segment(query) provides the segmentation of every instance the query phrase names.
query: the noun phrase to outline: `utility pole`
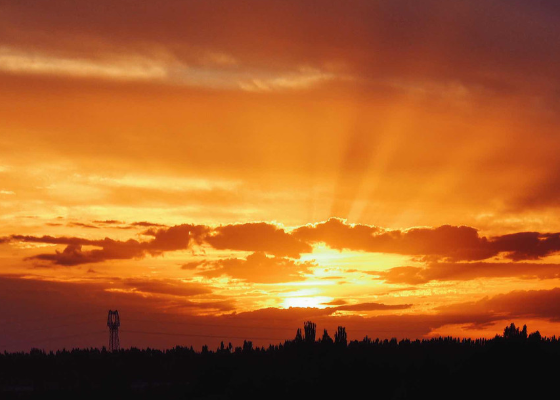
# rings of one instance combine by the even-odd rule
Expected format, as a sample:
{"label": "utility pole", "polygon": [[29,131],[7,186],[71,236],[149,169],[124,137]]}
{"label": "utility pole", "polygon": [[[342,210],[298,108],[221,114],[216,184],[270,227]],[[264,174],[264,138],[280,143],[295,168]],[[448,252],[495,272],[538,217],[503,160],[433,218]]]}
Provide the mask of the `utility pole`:
{"label": "utility pole", "polygon": [[119,334],[118,330],[120,325],[120,321],[119,314],[117,310],[113,311],[109,310],[108,314],[107,325],[109,328],[109,351],[113,352],[114,351],[118,351],[120,347]]}

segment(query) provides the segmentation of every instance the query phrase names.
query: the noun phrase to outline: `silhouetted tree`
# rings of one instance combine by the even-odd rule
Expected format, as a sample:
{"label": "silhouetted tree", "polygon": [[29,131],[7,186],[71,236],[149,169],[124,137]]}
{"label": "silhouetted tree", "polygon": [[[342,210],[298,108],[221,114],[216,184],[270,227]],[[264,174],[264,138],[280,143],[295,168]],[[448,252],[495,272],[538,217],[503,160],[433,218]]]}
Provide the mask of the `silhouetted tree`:
{"label": "silhouetted tree", "polygon": [[526,340],[528,336],[527,330],[527,326],[525,324],[523,327],[521,331],[518,327],[516,327],[514,323],[511,323],[510,326],[505,328],[504,331],[503,338],[509,340]]}
{"label": "silhouetted tree", "polygon": [[305,337],[305,341],[308,343],[313,343],[315,342],[316,334],[316,324],[310,321],[306,321],[304,324]]}
{"label": "silhouetted tree", "polygon": [[244,340],[243,347],[243,352],[251,352],[253,349],[253,345],[252,341],[248,341]]}
{"label": "silhouetted tree", "polygon": [[332,338],[329,335],[326,329],[325,328],[321,339],[321,343],[330,344],[334,343],[333,342]]}
{"label": "silhouetted tree", "polygon": [[301,329],[299,328],[298,327],[296,334],[296,336],[294,340],[297,343],[299,343],[303,341]]}
{"label": "silhouetted tree", "polygon": [[542,339],[542,337],[539,331],[538,330],[534,332],[530,334],[529,333],[528,339],[529,341],[534,342],[540,342]]}
{"label": "silhouetted tree", "polygon": [[334,340],[335,344],[346,346],[347,346],[347,335],[344,327],[339,326],[336,333],[335,334],[335,338]]}

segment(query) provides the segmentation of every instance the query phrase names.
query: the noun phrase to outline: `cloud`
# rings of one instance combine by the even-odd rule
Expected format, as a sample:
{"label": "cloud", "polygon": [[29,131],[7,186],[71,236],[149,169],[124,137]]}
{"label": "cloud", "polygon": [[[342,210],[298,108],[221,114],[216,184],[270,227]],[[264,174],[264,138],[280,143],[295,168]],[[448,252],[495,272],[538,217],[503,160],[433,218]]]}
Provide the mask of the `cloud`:
{"label": "cloud", "polygon": [[447,306],[441,306],[436,308],[440,315],[444,316],[453,315],[460,317],[465,316],[473,316],[469,322],[478,323],[477,318],[484,322],[508,319],[527,319],[532,318],[543,319],[555,322],[560,322],[560,287],[548,290],[515,291],[508,293],[489,297],[473,302],[458,303]]}
{"label": "cloud", "polygon": [[295,236],[288,233],[283,229],[271,224],[262,222],[258,223],[251,223],[221,226],[215,229],[212,234],[206,237],[206,241],[216,249],[224,249],[265,252],[276,256],[298,258],[301,253],[308,253],[312,252],[312,247]]}
{"label": "cloud", "polygon": [[212,292],[210,288],[199,283],[182,282],[181,280],[165,279],[152,279],[130,278],[128,279],[124,279],[119,282],[126,287],[138,292],[169,295],[183,297],[190,297],[204,294],[208,294]]}
{"label": "cloud", "polygon": [[367,273],[375,276],[379,279],[392,284],[412,284],[412,285],[423,284],[432,281],[465,281],[482,278],[495,278],[512,277],[526,279],[555,279],[560,278],[560,264],[541,263],[502,262],[490,263],[486,262],[454,263],[439,262],[437,263],[430,263],[425,267],[416,267],[408,266],[392,268],[386,271],[368,271]]}
{"label": "cloud", "polygon": [[90,77],[125,80],[161,80],[166,78],[168,72],[163,65],[148,59],[135,58],[130,60],[125,59],[101,60],[78,58],[64,58],[35,52],[31,54],[3,47],[0,51],[0,71],[21,74],[64,75],[75,77]]}
{"label": "cloud", "polygon": [[121,221],[112,219],[110,220],[95,220],[92,222],[99,224],[115,225],[116,224],[122,224],[125,222]]}
{"label": "cloud", "polygon": [[[152,253],[148,243],[144,243],[131,239],[127,241],[117,241],[107,238],[100,240],[91,240],[79,238],[70,238],[66,237],[56,238],[49,236],[38,237],[15,235],[11,237],[18,241],[39,243],[60,244],[67,245],[63,252],[57,251],[53,254],[40,254],[26,258],[26,260],[32,260],[47,261],[54,265],[67,266],[74,266],[83,264],[103,262],[108,260],[140,258],[144,256],[147,252]],[[82,246],[88,246],[99,247],[99,249],[86,250],[82,250]]]}
{"label": "cloud", "polygon": [[206,261],[192,261],[194,262],[189,262],[181,265],[181,269],[188,270],[194,270],[198,267],[207,263]]}
{"label": "cloud", "polygon": [[293,231],[295,236],[312,243],[323,242],[332,248],[341,250],[346,249],[359,251],[393,253],[410,255],[442,257],[461,260],[485,259],[495,254],[488,246],[488,239],[479,237],[476,229],[470,227],[445,225],[437,228],[413,228],[406,230],[386,230],[378,227],[358,224],[349,225],[344,220],[332,218],[325,222],[301,227]]}
{"label": "cloud", "polygon": [[560,251],[560,233],[552,233],[524,232],[511,234],[495,237],[492,242],[492,247],[498,252],[507,252],[506,256],[514,261],[525,260],[532,260],[544,257],[556,252]]}
{"label": "cloud", "polygon": [[380,303],[375,303],[372,302],[368,303],[362,303],[347,305],[342,305],[335,308],[338,311],[374,311],[397,310],[403,310],[411,308],[413,304],[388,305]]}
{"label": "cloud", "polygon": [[[117,54],[119,49],[128,48],[139,53],[151,43],[154,49],[186,64],[207,64],[209,55],[214,64],[230,68],[238,63],[252,67],[267,65],[272,59],[277,68],[299,63],[319,65],[344,61],[346,68],[365,77],[381,77],[387,79],[396,75],[422,80],[436,78],[498,85],[513,81],[518,85],[529,84],[520,79],[525,73],[527,80],[547,79],[557,81],[555,72],[558,68],[558,7],[553,2],[495,1],[476,0],[458,4],[440,0],[430,0],[415,4],[405,0],[384,1],[356,0],[350,4],[332,1],[323,3],[320,12],[316,7],[293,0],[262,2],[255,0],[240,2],[227,12],[216,12],[216,4],[196,1],[181,2],[169,0],[132,9],[127,5],[101,0],[92,5],[86,1],[68,2],[57,0],[31,9],[18,2],[4,7],[0,25],[4,27],[4,43],[13,47],[42,48],[53,53],[75,55],[71,58],[60,56],[35,60],[19,54],[11,54],[18,60],[4,61],[27,71],[56,69],[76,74],[84,71],[109,76],[115,75],[158,78],[167,72],[159,64],[107,62],[80,62],[86,49],[91,53]],[[128,13],[132,16],[124,20],[112,17]],[[187,25],[181,17],[185,15],[191,16]],[[104,11],[110,6],[113,11],[110,16]],[[46,38],[41,32],[54,32]],[[177,45],[176,38],[181,38],[181,46]]]}
{"label": "cloud", "polygon": [[96,250],[84,252],[82,250],[82,246],[70,244],[61,252],[57,251],[53,254],[41,254],[26,258],[26,260],[31,260],[48,261],[55,265],[66,266],[74,266],[82,264],[102,262],[108,259],[101,250]]}
{"label": "cloud", "polygon": [[293,68],[283,73],[267,69],[245,71],[233,68],[235,61],[231,56],[229,64],[227,57],[214,57],[214,63],[205,55],[196,60],[199,65],[187,65],[171,54],[154,54],[150,57],[139,52],[121,53],[118,58],[110,54],[94,57],[83,56],[63,57],[34,49],[22,49],[6,47],[0,47],[0,73],[24,75],[40,75],[73,78],[103,79],[129,82],[140,81],[160,84],[227,89],[240,89],[253,92],[307,88],[336,78],[335,74],[314,68]]}
{"label": "cloud", "polygon": [[307,225],[296,229],[292,234],[296,237],[311,243],[323,242],[327,244],[332,248],[343,250],[341,249],[364,250],[371,246],[371,241],[374,235],[384,231],[382,229],[374,226],[360,225],[348,225],[345,220],[331,217],[328,221],[320,223]]}
{"label": "cloud", "polygon": [[457,226],[445,225],[434,228],[413,228],[405,230],[388,230],[373,226],[358,224],[348,224],[342,219],[332,218],[325,222],[303,226],[294,230],[293,235],[301,240],[311,243],[323,242],[332,248],[340,250],[345,249],[358,251],[392,253],[407,255],[423,256],[429,259],[445,259],[457,261],[467,261],[484,260],[502,253],[507,257],[515,261],[539,259],[560,251],[560,233],[522,232],[488,238],[479,236],[477,229],[466,226]]}
{"label": "cloud", "polygon": [[[206,232],[207,228],[201,226],[187,225],[180,225],[164,230],[151,230],[144,233],[153,236],[152,240],[142,242],[135,240],[119,241],[107,238],[100,240],[94,240],[72,237],[59,237],[45,236],[39,237],[19,235],[13,235],[12,239],[25,242],[59,244],[68,246],[62,252],[57,251],[53,254],[40,254],[26,258],[32,260],[47,261],[55,265],[68,266],[101,262],[108,260],[142,258],[147,254],[154,255],[159,255],[167,251],[185,250],[194,244],[201,243],[201,236]],[[81,246],[90,246],[97,247],[100,249],[83,250]]]}
{"label": "cloud", "polygon": [[99,227],[94,225],[90,224],[75,222],[70,222],[66,224],[68,225],[66,226],[73,227],[79,227],[91,229],[99,229]]}
{"label": "cloud", "polygon": [[[65,237],[12,235],[11,239],[18,241],[66,245],[66,250],[52,254],[41,254],[27,258],[68,266],[99,262],[112,259],[122,259],[141,258],[148,254],[153,256],[172,251],[185,250],[194,246],[209,245],[218,250],[235,250],[274,255],[276,261],[286,257],[297,259],[304,253],[311,253],[313,244],[322,242],[334,249],[397,254],[419,256],[427,260],[462,261],[484,260],[501,254],[514,261],[539,259],[560,251],[560,233],[522,232],[488,238],[480,236],[474,227],[445,225],[435,228],[413,228],[406,230],[388,230],[372,226],[357,224],[348,224],[343,220],[332,218],[325,222],[302,226],[290,232],[273,224],[263,222],[226,225],[214,228],[204,225],[183,224],[170,227],[153,227],[141,233],[152,238],[146,241],[133,240],[119,241],[108,238],[101,240],[93,240],[74,237]],[[408,281],[421,282],[427,279],[415,274],[425,273],[405,266],[383,274],[388,279],[399,279],[399,275],[408,277]],[[232,259],[221,265],[228,272],[242,270],[240,265],[243,261]],[[291,265],[289,260],[282,260],[279,266],[284,269]],[[92,246],[100,249],[83,250],[82,246]],[[245,265],[250,269],[254,260]],[[262,260],[265,265],[273,259]],[[74,223],[81,227],[88,224]]]}
{"label": "cloud", "polygon": [[342,299],[337,299],[329,302],[323,303],[321,304],[325,305],[332,306],[337,306],[346,305],[347,303],[347,301]]}
{"label": "cloud", "polygon": [[[139,241],[132,239],[125,241],[119,241],[108,238],[101,240],[93,240],[74,237],[66,237],[13,235],[11,238],[17,241],[66,245],[66,249],[61,252],[57,251],[53,254],[41,254],[26,258],[30,260],[47,261],[55,265],[72,266],[83,264],[101,262],[114,259],[122,259],[141,258],[148,254],[153,255],[160,255],[169,251],[185,250],[197,245],[208,244],[217,249],[239,250],[260,252],[280,257],[291,257],[298,258],[302,252],[312,252],[312,247],[287,233],[282,229],[272,224],[262,223],[250,223],[246,224],[221,226],[214,229],[207,226],[185,224],[162,228],[150,228],[142,233],[152,239],[145,241]],[[285,270],[291,265],[289,260],[278,261],[278,266]],[[237,271],[234,260],[229,260],[226,271]],[[100,249],[83,250],[82,246],[92,246]],[[254,259],[247,266],[254,266]],[[265,260],[261,260],[265,265],[269,262]]]}
{"label": "cloud", "polygon": [[[309,273],[314,264],[310,262],[297,262],[288,258],[280,257],[268,257],[264,252],[255,252],[245,259],[233,258],[212,262],[204,262],[200,264],[204,269],[197,274],[209,278],[219,277],[225,275],[235,279],[239,279],[254,283],[276,283],[300,281],[305,279],[303,273]],[[192,264],[188,264],[186,268],[183,265],[183,269],[192,269]]]}
{"label": "cloud", "polygon": [[194,244],[200,245],[204,243],[204,238],[210,230],[208,226],[198,225],[183,224],[168,228],[154,229],[150,229],[144,232],[143,235],[153,236],[153,240],[147,242],[147,246],[151,254],[160,254],[166,251],[183,250]]}
{"label": "cloud", "polygon": [[135,222],[130,224],[131,226],[138,227],[164,227],[165,225],[154,223],[143,221],[139,222]]}

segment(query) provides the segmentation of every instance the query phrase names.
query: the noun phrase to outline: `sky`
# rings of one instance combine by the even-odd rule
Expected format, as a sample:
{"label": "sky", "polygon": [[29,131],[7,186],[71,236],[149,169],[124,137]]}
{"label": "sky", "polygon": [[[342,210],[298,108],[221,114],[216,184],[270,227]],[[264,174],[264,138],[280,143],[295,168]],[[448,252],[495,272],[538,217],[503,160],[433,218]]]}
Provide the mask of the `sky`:
{"label": "sky", "polygon": [[217,346],[221,340],[238,345],[247,338],[257,345],[283,342],[309,319],[333,335],[337,326],[345,326],[350,339],[372,338],[493,337],[512,321],[549,336],[560,334],[560,157],[560,5],[555,0],[352,0],[114,1],[52,0],[48,2],[0,1],[0,351],[104,346],[108,343],[107,310],[120,310],[122,347]]}

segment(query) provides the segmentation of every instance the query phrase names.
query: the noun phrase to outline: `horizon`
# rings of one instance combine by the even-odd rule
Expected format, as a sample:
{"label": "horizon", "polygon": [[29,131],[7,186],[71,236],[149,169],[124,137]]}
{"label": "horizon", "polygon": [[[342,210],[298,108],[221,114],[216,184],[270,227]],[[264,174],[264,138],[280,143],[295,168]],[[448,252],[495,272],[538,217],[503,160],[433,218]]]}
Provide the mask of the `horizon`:
{"label": "horizon", "polygon": [[[435,336],[412,339],[405,337],[399,339],[395,337],[371,337],[366,333],[361,339],[354,335],[350,335],[345,326],[339,326],[330,333],[326,328],[318,327],[313,321],[305,321],[302,326],[297,328],[293,338],[277,339],[282,341],[276,343],[271,342],[272,338],[229,336],[216,336],[200,335],[189,333],[174,333],[151,331],[127,331],[123,333],[137,333],[149,335],[159,335],[190,338],[195,337],[218,340],[220,344],[213,348],[206,343],[202,344],[198,350],[191,344],[185,343],[163,348],[146,346],[142,348],[133,346],[124,347],[117,344],[115,348],[111,347],[115,337],[113,333],[109,333],[109,345],[49,349],[39,346],[34,346],[26,351],[4,351],[3,355],[18,354],[29,354],[39,351],[45,354],[49,354],[61,352],[71,352],[75,350],[117,352],[136,350],[147,350],[160,351],[164,353],[180,349],[187,349],[199,354],[220,352],[235,353],[250,351],[276,351],[281,350],[288,346],[298,346],[321,345],[346,348],[359,344],[378,345],[438,342],[442,340],[457,343],[488,344],[500,340],[504,340],[518,343],[531,342],[555,342],[559,339],[554,335],[550,337],[543,335],[537,330],[531,332],[526,324],[519,326],[512,322],[504,327],[501,333],[498,333],[492,337],[481,337]],[[48,342],[65,337],[57,338],[43,338],[39,342]],[[307,324],[313,325],[311,329],[307,330]],[[119,334],[117,329],[116,340],[119,341]],[[97,336],[103,332],[92,332]],[[337,337],[342,331],[342,339]],[[270,341],[265,345],[262,340]],[[78,336],[90,336],[86,333]]]}

